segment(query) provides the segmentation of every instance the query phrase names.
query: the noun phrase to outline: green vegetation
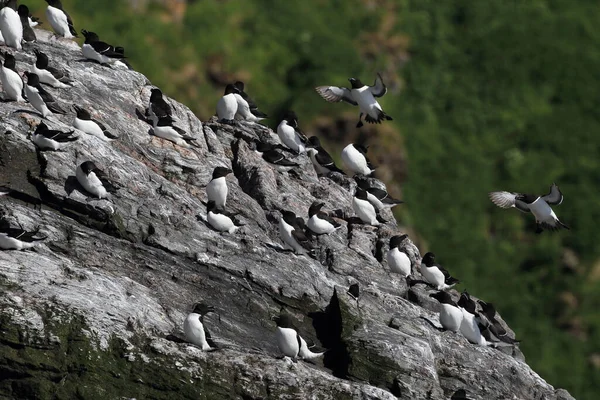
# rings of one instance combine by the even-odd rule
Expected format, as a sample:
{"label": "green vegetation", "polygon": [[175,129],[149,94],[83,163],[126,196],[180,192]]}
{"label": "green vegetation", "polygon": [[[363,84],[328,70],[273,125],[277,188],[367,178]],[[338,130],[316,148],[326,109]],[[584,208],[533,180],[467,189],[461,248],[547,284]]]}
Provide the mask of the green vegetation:
{"label": "green vegetation", "polygon": [[[281,2],[262,0],[207,0],[191,3],[180,21],[160,5],[133,12],[120,0],[103,0],[104,9],[96,8],[100,1],[63,0],[78,27],[98,32],[105,41],[124,46],[132,64],[167,94],[190,106],[202,120],[210,117],[226,82],[241,78],[262,109],[276,118],[286,108],[296,109],[305,130],[329,134],[327,143],[336,151],[358,134],[354,129],[345,132],[336,121],[355,123],[358,112],[347,105],[326,104],[311,89],[320,84],[346,84],[348,76],[359,76],[369,83],[380,70],[391,89],[381,103],[395,121],[368,131],[378,160],[388,160],[387,184],[392,173],[407,177],[401,183],[406,204],[397,216],[420,235],[423,249],[432,249],[440,260],[475,295],[494,303],[522,342],[521,347],[533,368],[552,384],[568,389],[577,398],[597,398],[600,393],[600,268],[597,226],[600,210],[597,194],[600,180],[600,123],[599,110],[600,31],[596,27],[600,17],[598,2],[563,0],[502,1],[364,0]],[[491,189],[544,193],[554,181],[559,184],[566,198],[555,212],[572,230],[535,235],[532,216],[496,208],[486,197]],[[398,162],[398,152],[406,152],[406,168]]]}

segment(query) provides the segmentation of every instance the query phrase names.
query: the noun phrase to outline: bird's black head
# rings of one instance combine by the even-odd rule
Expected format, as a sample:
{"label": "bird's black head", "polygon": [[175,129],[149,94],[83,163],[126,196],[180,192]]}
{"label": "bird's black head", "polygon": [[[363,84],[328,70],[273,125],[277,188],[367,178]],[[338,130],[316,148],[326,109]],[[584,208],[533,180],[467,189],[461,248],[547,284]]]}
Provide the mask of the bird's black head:
{"label": "bird's black head", "polygon": [[40,85],[40,83],[38,75],[34,73],[28,72],[24,73],[27,77],[27,83],[29,86],[36,87]]}
{"label": "bird's black head", "polygon": [[359,79],[353,78],[349,78],[349,82],[351,83],[351,87],[354,89],[362,88],[364,85]]}
{"label": "bird's black head", "polygon": [[440,303],[445,304],[452,304],[453,302],[451,295],[444,291],[439,291],[436,293],[431,294],[428,296],[437,299]]}
{"label": "bird's black head", "polygon": [[16,61],[14,57],[14,56],[7,52],[3,53],[2,52],[2,56],[4,57],[4,65],[5,67],[10,69],[15,70],[16,66]]}
{"label": "bird's black head", "polygon": [[28,18],[29,16],[29,9],[26,5],[22,4],[20,4],[17,10],[18,14],[21,18]]}
{"label": "bird's black head", "polygon": [[73,109],[76,111],[77,117],[78,119],[83,120],[91,120],[91,115],[89,111],[83,108],[76,105],[72,105]]}
{"label": "bird's black head", "polygon": [[4,3],[5,3],[5,7],[7,7],[11,8],[16,11],[17,9],[17,0],[5,0]]}
{"label": "bird's black head", "polygon": [[47,125],[43,122],[39,122],[41,123],[36,127],[36,129],[35,133],[43,132],[48,130],[48,129]]}
{"label": "bird's black head", "polygon": [[215,308],[214,307],[201,302],[194,304],[194,307],[193,312],[201,315],[202,316],[207,314],[210,312],[215,312]]}
{"label": "bird's black head", "polygon": [[94,32],[88,31],[84,29],[82,29],[81,32],[84,36],[86,40],[84,41],[87,43],[91,43],[96,42],[100,40],[98,35]]}
{"label": "bird's black head", "polygon": [[354,143],[353,145],[357,151],[358,151],[362,154],[365,155],[367,154],[368,146],[361,144]]}
{"label": "bird's black head", "polygon": [[58,7],[56,6],[62,7],[61,0],[46,0],[47,4],[51,6]]}
{"label": "bird's black head", "polygon": [[282,217],[286,223],[292,226],[295,226],[297,222],[296,221],[296,216],[294,212],[285,210],[281,210]]}
{"label": "bird's black head", "polygon": [[163,94],[161,90],[157,88],[155,88],[151,90],[150,102],[151,101],[156,101],[162,99]]}
{"label": "bird's black head", "polygon": [[323,204],[325,203],[316,201],[312,203],[309,209],[309,217],[311,217],[320,211],[320,209],[325,205]]}
{"label": "bird's black head", "polygon": [[482,309],[485,314],[491,318],[492,318],[496,315],[496,311],[495,308],[492,303],[487,303],[481,300],[478,301],[478,302]]}
{"label": "bird's black head", "polygon": [[312,148],[321,147],[321,144],[319,138],[315,136],[311,136],[308,140],[306,147],[308,148]]}
{"label": "bird's black head", "polygon": [[212,179],[216,179],[222,177],[224,177],[233,172],[232,171],[232,170],[228,168],[224,167],[217,167],[213,170]]}
{"label": "bird's black head", "polygon": [[368,178],[365,177],[360,175],[356,175],[354,178],[358,186],[359,187],[365,190],[367,190],[371,188],[370,184],[369,183]]}
{"label": "bird's black head", "polygon": [[281,314],[278,316],[276,316],[272,318],[276,323],[278,327],[283,328],[293,328],[292,322],[290,317],[286,314]]}
{"label": "bird's black head", "polygon": [[396,248],[409,236],[406,234],[402,234],[404,235],[399,235],[393,236],[390,240],[390,244],[389,242],[390,249]]}
{"label": "bird's black head", "polygon": [[355,197],[361,200],[367,200],[367,192],[363,189],[359,187],[356,188]]}
{"label": "bird's black head", "polygon": [[232,94],[240,94],[240,93],[239,89],[232,84],[228,84],[225,88],[224,95]]}
{"label": "bird's black head", "polygon": [[425,254],[422,259],[422,263],[426,265],[428,267],[430,267],[434,264],[435,260],[435,254],[431,252],[429,252]]}
{"label": "bird's black head", "polygon": [[522,201],[527,204],[530,204],[534,202],[538,199],[539,196],[528,194],[520,194],[516,196],[516,200],[518,200]]}
{"label": "bird's black head", "polygon": [[461,293],[461,295],[457,305],[463,308],[467,311],[472,314],[475,314],[476,310],[476,305],[474,301],[470,298],[470,296],[466,290]]}
{"label": "bird's black head", "polygon": [[88,175],[88,174],[98,168],[96,166],[92,161],[86,161],[81,164],[80,167],[85,174]]}
{"label": "bird's black head", "polygon": [[34,50],[34,51],[36,55],[36,67],[39,69],[44,69],[48,68],[49,60],[46,54],[41,51],[37,49]]}
{"label": "bird's black head", "polygon": [[236,81],[234,84],[235,87],[241,92],[243,92],[245,87],[244,82],[240,81]]}
{"label": "bird's black head", "polygon": [[254,150],[255,150],[262,153],[272,150],[274,147],[274,146],[268,143],[260,142],[262,141],[258,141],[256,142],[252,142],[251,145],[254,145]]}
{"label": "bird's black head", "polygon": [[298,118],[295,112],[293,111],[288,111],[284,113],[283,120],[287,121],[290,126],[297,127],[298,122]]}

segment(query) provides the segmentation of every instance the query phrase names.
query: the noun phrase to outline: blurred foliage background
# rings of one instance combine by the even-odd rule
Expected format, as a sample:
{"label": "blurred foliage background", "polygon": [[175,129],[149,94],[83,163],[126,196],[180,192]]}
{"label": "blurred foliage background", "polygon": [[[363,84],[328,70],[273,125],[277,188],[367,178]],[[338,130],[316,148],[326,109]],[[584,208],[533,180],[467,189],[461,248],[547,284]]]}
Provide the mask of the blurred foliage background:
{"label": "blurred foliage background", "polygon": [[[311,0],[297,1],[246,0],[62,0],[78,28],[95,31],[108,43],[124,46],[131,64],[171,97],[188,105],[203,121],[212,116],[225,84],[238,79],[246,81],[246,90],[272,118],[267,123],[274,128],[283,109],[295,109],[305,132],[319,135],[333,154],[355,138],[367,139],[380,177],[394,195],[403,197],[407,204],[397,207],[397,220],[417,239],[422,251],[433,250],[441,263],[463,282],[459,287],[494,304],[516,333],[530,366],[553,385],[566,388],[577,398],[590,399],[600,397],[600,247],[598,241],[600,162],[600,28],[600,5],[597,1],[547,0]],[[348,85],[347,78],[356,77],[371,83],[380,71],[390,90],[380,103],[395,121],[355,130],[358,110],[346,104],[328,104],[314,92],[315,85]],[[495,189],[545,194],[553,182],[559,184],[566,200],[554,210],[572,230],[534,235],[533,217],[494,207],[486,194]],[[29,8],[44,19],[45,3],[39,0]]]}

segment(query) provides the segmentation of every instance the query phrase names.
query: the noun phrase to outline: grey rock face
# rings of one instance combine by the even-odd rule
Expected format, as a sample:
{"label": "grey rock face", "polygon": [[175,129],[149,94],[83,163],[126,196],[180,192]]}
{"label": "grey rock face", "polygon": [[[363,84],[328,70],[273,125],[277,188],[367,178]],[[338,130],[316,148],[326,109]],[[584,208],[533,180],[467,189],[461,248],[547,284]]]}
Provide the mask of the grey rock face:
{"label": "grey rock face", "polygon": [[[78,398],[395,399],[448,399],[457,389],[465,389],[469,399],[571,399],[567,392],[552,388],[523,362],[518,349],[507,354],[496,349],[471,345],[462,336],[436,330],[438,304],[422,284],[408,289],[405,280],[389,272],[384,256],[390,237],[401,232],[389,214],[389,223],[377,228],[354,222],[351,201],[355,182],[338,174],[318,178],[308,157],[290,155],[301,166],[288,172],[265,162],[248,147],[248,141],[260,139],[276,143],[275,134],[261,125],[224,126],[213,119],[203,124],[184,106],[171,100],[180,126],[197,139],[189,149],[150,135],[150,125],[136,117],[136,109],[144,113],[152,86],[140,73],[85,62],[74,42],[53,39],[39,29],[37,47],[49,55],[51,63],[67,70],[75,83],[71,89],[48,89],[62,105],[79,104],[91,109],[120,139],[110,142],[76,131],[80,139],[57,152],[39,152],[28,137],[41,119],[29,104],[3,103],[0,108],[0,182],[16,192],[0,198],[0,208],[11,225],[30,230],[37,228],[49,238],[30,251],[0,251],[0,375],[0,398]],[[281,209],[291,210],[306,219],[310,204],[317,199],[344,225],[333,234],[314,239],[311,255],[298,256],[281,250],[277,220]],[[205,189],[215,166],[230,166],[228,208],[244,224],[235,234],[217,233],[206,222]],[[289,313],[305,339],[330,350],[315,364],[280,359],[274,337],[275,325],[270,318],[282,311]],[[204,321],[218,350],[207,352],[172,338],[182,336],[183,319],[198,300],[217,307]],[[77,164],[91,159],[120,187],[106,199],[93,199],[73,181]],[[49,129],[71,130],[74,113],[49,117]],[[18,71],[25,71],[36,59],[31,48],[15,53]],[[416,278],[421,255],[412,243],[405,244]],[[356,301],[346,293],[349,284],[359,282],[362,294]]]}

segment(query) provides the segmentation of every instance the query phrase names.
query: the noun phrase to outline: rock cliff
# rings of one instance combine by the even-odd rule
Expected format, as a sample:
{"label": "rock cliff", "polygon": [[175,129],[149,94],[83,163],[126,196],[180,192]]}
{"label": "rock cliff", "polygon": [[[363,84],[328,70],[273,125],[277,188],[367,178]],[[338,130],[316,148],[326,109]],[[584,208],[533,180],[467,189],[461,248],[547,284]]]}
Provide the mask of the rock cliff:
{"label": "rock cliff", "polygon": [[[150,135],[150,125],[135,116],[147,106],[152,83],[137,72],[85,62],[76,43],[51,37],[47,32],[36,30],[40,42],[15,54],[20,73],[34,62],[33,46],[48,54],[52,65],[68,70],[74,85],[66,89],[48,89],[66,109],[75,104],[89,109],[120,138],[110,142],[76,131],[80,138],[60,152],[37,151],[29,136],[41,119],[29,104],[2,103],[0,107],[0,182],[14,191],[0,198],[0,207],[10,224],[30,230],[37,228],[49,238],[30,251],[0,251],[0,398],[37,399],[95,399],[142,398],[165,399],[447,399],[462,388],[470,399],[572,399],[566,391],[556,390],[529,368],[518,350],[472,346],[461,336],[436,330],[438,304],[421,284],[408,289],[405,280],[390,273],[382,258],[390,237],[402,231],[387,213],[389,222],[378,229],[353,222],[351,204],[353,181],[341,174],[318,178],[306,155],[294,158],[301,166],[287,172],[268,164],[247,147],[250,139],[274,140],[272,131],[259,125],[222,126],[215,119],[202,123],[184,106],[171,100],[181,127],[197,139],[188,149]],[[316,198],[326,203],[324,208],[350,221],[332,235],[315,240],[312,256],[298,256],[280,250],[277,220],[280,209],[289,209],[306,218],[308,207]],[[237,213],[244,226],[234,234],[221,234],[211,229],[205,222],[205,187],[215,166],[230,166],[228,210]],[[283,310],[289,313],[305,338],[329,350],[316,364],[281,359],[274,339],[275,324],[269,319]],[[214,305],[218,311],[204,319],[217,350],[206,352],[173,338],[182,337],[182,321],[198,300]],[[120,186],[107,200],[92,199],[74,183],[76,165],[91,159]],[[70,130],[75,116],[73,112],[45,121],[51,129]],[[410,243],[405,247],[417,278],[418,249]],[[362,291],[357,302],[347,294],[348,285],[359,282]]]}

